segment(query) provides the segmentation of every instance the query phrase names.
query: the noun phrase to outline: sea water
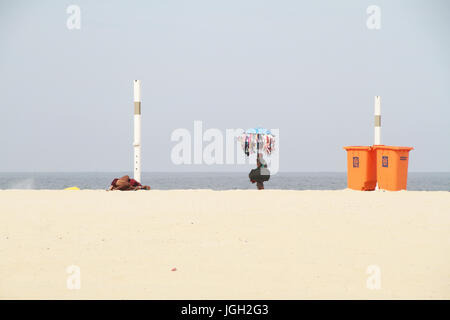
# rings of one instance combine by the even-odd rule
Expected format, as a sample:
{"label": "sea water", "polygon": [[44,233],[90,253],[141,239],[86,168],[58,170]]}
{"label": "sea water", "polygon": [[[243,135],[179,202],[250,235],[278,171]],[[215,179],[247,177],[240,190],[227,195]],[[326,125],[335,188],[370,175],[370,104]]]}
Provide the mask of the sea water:
{"label": "sea water", "polygon": [[[122,172],[101,172],[97,173],[87,172],[46,173],[40,172],[38,173],[0,173],[0,189],[63,189],[67,187],[77,186],[82,189],[107,189],[113,179],[127,174],[132,177],[132,173]],[[142,176],[142,183],[150,186],[154,189],[166,190],[175,189],[204,189],[223,190],[246,189],[256,189],[256,185],[249,182],[248,173],[242,172],[229,173],[221,172],[183,173],[167,173],[159,172],[155,173],[145,172]],[[302,190],[338,190],[347,188],[346,172],[294,173],[281,172],[270,177],[270,181],[265,183],[265,189]],[[424,173],[410,172],[408,176],[408,190],[450,191],[450,172],[440,173]]]}

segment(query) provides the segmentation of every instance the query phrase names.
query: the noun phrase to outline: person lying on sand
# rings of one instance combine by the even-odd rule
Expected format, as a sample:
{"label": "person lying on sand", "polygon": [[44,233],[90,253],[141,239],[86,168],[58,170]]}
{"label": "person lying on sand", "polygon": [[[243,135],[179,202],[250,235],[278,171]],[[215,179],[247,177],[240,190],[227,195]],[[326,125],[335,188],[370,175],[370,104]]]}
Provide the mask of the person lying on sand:
{"label": "person lying on sand", "polygon": [[270,178],[270,172],[267,168],[267,165],[261,154],[259,154],[257,160],[257,168],[250,171],[249,176],[251,183],[255,183],[256,182],[257,189],[260,190],[264,189],[264,182],[269,180]]}
{"label": "person lying on sand", "polygon": [[128,175],[122,176],[124,177],[114,179],[111,183],[111,184],[108,190],[117,190],[126,191],[145,190],[151,190],[150,186],[145,186],[141,185],[137,180],[131,179]]}

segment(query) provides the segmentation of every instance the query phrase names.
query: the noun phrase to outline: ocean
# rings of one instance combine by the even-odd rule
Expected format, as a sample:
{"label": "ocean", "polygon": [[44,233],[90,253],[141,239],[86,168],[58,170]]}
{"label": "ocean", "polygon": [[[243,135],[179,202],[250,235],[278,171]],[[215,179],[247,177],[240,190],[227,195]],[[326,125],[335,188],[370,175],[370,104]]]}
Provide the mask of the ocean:
{"label": "ocean", "polygon": [[[76,186],[82,189],[107,189],[114,178],[127,174],[133,176],[129,172],[102,172],[98,173],[86,172],[48,173],[40,172],[38,173],[0,173],[0,189],[63,189],[69,187]],[[204,189],[223,190],[246,189],[256,189],[256,185],[250,183],[246,172],[233,173],[218,172],[210,173],[206,172],[198,173],[180,173],[146,172],[142,174],[143,184],[149,185],[154,189],[164,190],[177,189]],[[271,176],[270,181],[265,183],[265,189],[302,190],[337,190],[346,188],[346,172],[297,173],[288,173],[284,172]],[[435,191],[450,191],[450,172],[440,173],[426,173],[410,172],[408,176],[408,190]]]}

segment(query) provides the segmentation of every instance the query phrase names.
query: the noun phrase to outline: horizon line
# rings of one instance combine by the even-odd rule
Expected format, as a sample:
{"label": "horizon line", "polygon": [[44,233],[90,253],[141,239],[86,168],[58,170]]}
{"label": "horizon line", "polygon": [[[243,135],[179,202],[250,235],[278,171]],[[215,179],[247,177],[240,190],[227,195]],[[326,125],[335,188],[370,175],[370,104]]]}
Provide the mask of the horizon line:
{"label": "horizon line", "polygon": [[[123,173],[132,172],[132,170],[118,170],[116,171],[0,171],[0,174],[9,173]],[[229,173],[245,173],[248,171],[142,171],[142,173]],[[275,175],[279,173],[347,173],[347,171],[278,171]],[[450,173],[450,171],[410,171],[407,173]]]}

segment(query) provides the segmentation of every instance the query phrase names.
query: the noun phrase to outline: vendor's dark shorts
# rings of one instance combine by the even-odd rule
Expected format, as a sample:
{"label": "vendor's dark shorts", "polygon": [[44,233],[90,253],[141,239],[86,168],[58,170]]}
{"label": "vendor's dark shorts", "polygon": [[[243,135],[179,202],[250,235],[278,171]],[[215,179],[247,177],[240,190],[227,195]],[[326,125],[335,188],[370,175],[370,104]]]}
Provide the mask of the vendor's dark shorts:
{"label": "vendor's dark shorts", "polygon": [[269,181],[270,177],[270,171],[266,168],[255,168],[257,169],[252,169],[249,174],[249,179],[253,181],[260,182],[264,182]]}

